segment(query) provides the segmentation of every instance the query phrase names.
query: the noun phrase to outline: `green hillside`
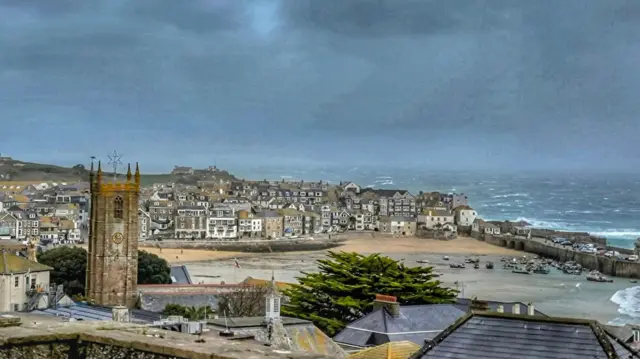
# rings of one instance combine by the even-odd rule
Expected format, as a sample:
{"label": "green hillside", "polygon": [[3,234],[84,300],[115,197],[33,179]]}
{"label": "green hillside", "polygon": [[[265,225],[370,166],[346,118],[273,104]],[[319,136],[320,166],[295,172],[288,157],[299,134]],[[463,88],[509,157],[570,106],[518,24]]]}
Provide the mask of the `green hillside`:
{"label": "green hillside", "polygon": [[[6,157],[0,157],[0,181],[64,181],[68,182],[83,181],[88,181],[89,171],[84,165],[79,164],[72,167],[67,167],[49,164],[45,164],[25,162]],[[214,180],[237,180],[237,178],[226,171],[220,170],[213,172],[202,170],[196,170],[193,175],[151,174],[141,174],[141,182],[144,187],[156,183],[164,183],[171,182],[187,184],[195,184],[199,181]],[[110,172],[105,172],[105,176],[109,176]]]}

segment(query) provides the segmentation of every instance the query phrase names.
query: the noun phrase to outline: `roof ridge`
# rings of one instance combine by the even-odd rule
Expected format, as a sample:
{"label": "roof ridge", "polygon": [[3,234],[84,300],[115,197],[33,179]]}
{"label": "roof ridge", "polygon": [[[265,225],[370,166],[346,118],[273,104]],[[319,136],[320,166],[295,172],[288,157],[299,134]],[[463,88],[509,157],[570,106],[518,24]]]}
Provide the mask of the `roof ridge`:
{"label": "roof ridge", "polygon": [[[621,346],[632,354],[632,357],[639,358],[640,358],[640,354],[626,343],[615,335],[614,335],[608,330],[606,326],[601,324],[598,322],[596,322],[596,326],[612,339],[614,340]],[[612,343],[611,342],[609,338],[606,338],[608,343],[614,349],[614,353],[616,353]],[[598,336],[597,333],[596,336]]]}

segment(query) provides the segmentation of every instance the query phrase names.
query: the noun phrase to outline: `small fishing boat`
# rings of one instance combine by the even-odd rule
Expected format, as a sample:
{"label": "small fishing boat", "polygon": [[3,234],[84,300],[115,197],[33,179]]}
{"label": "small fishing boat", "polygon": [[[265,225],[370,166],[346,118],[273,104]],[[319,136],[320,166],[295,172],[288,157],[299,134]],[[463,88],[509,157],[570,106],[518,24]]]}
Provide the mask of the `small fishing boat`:
{"label": "small fishing boat", "polygon": [[630,283],[638,283],[638,280],[630,280]]}
{"label": "small fishing boat", "polygon": [[443,258],[441,259],[448,261],[450,259],[449,256],[443,256]]}
{"label": "small fishing boat", "polygon": [[429,262],[428,260],[424,259],[419,259],[421,260],[417,260],[416,262],[422,264],[428,264]]}
{"label": "small fishing boat", "polygon": [[531,273],[531,271],[520,269],[515,269],[511,271],[513,272],[511,273],[522,274],[526,274],[530,275]]}
{"label": "small fishing boat", "polygon": [[613,280],[606,277],[599,272],[595,270],[589,273],[586,278],[588,281],[601,282],[605,282],[609,283],[613,282]]}
{"label": "small fishing boat", "polygon": [[537,266],[533,269],[533,273],[540,274],[549,274],[550,270],[545,266],[539,265],[541,266]]}
{"label": "small fishing boat", "polygon": [[465,264],[463,263],[451,263],[450,266],[450,268],[457,268],[461,269],[465,268]]}
{"label": "small fishing boat", "polygon": [[474,269],[479,269],[480,267],[481,266],[477,263],[474,264]]}
{"label": "small fishing boat", "polygon": [[493,262],[487,262],[485,266],[486,266],[486,269],[493,269],[494,267],[494,266]]}

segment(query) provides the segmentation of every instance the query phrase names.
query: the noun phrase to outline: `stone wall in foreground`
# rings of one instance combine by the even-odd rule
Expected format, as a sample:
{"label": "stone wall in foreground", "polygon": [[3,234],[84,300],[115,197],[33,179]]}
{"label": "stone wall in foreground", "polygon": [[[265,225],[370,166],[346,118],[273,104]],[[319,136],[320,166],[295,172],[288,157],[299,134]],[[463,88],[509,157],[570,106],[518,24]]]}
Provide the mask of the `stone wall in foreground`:
{"label": "stone wall in foreground", "polygon": [[99,321],[52,323],[57,318],[31,314],[22,324],[3,327],[2,323],[4,319],[0,317],[0,359],[160,359],[331,359],[322,355],[278,350],[251,342],[232,341],[217,337],[202,337],[141,326],[128,323],[119,323]]}

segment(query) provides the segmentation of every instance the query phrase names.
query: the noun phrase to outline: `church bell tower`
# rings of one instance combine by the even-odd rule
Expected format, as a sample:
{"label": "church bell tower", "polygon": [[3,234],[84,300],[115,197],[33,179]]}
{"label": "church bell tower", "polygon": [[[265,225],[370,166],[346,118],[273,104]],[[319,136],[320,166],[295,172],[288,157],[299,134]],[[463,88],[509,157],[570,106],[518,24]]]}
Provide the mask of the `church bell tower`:
{"label": "church bell tower", "polygon": [[91,199],[87,271],[85,292],[88,298],[97,305],[134,307],[137,300],[138,244],[139,233],[138,208],[140,188],[140,171],[137,163],[134,177],[129,164],[126,179],[118,179],[115,174],[112,179],[104,178],[100,161],[96,173],[91,163],[90,178]]}

